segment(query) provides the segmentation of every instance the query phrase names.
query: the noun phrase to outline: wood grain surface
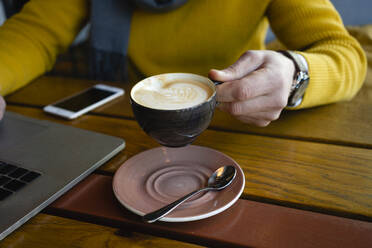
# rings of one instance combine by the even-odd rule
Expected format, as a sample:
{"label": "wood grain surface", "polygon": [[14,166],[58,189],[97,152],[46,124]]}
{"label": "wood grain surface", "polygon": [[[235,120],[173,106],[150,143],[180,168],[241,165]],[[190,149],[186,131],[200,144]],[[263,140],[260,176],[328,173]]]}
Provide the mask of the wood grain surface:
{"label": "wood grain surface", "polygon": [[0,242],[0,247],[17,248],[23,248],[27,247],[38,248],[65,248],[69,247],[90,248],[100,248],[104,247],[111,248],[141,248],[146,247],[163,248],[176,247],[195,248],[200,246],[144,234],[136,233],[124,228],[119,231],[119,229],[103,226],[45,214],[39,214],[33,218],[10,235]]}
{"label": "wood grain surface", "polygon": [[[209,147],[220,151],[228,155],[238,162],[244,171],[246,178],[246,183],[243,198],[252,199],[284,205],[297,207],[360,219],[372,220],[372,152],[367,149],[341,146],[260,136],[238,133],[233,133],[211,130],[207,130],[196,140],[195,144]],[[86,115],[74,121],[67,121],[44,114],[40,109],[11,106],[7,109],[32,117],[50,120],[86,129],[100,132],[124,138],[127,143],[126,148],[117,156],[100,168],[101,172],[111,174],[128,158],[142,151],[159,146],[141,130],[135,121],[92,115]]]}
{"label": "wood grain surface", "polygon": [[[227,114],[217,110],[211,124],[210,129],[231,131],[270,136],[313,141],[325,143],[339,144],[360,147],[372,148],[372,133],[371,129],[372,119],[372,86],[369,84],[365,84],[357,96],[351,102],[343,102],[315,108],[295,111],[283,111],[281,118],[264,128],[260,128],[247,125],[238,121]],[[16,104],[24,104],[41,107],[54,102],[86,88],[96,83],[92,81],[67,78],[53,77],[43,76],[36,80],[28,86],[5,98],[9,103]],[[124,88],[126,92],[124,96],[94,111],[94,113],[117,116],[125,118],[133,118],[129,100],[129,93],[132,85],[128,84],[122,84],[108,83],[108,84]]]}

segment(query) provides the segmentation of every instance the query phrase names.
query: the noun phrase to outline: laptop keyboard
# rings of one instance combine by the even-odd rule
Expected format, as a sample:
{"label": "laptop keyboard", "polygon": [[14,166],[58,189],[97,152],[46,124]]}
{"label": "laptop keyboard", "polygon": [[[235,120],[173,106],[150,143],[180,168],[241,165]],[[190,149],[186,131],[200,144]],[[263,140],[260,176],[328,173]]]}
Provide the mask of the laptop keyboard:
{"label": "laptop keyboard", "polygon": [[37,172],[25,169],[21,167],[0,161],[0,202],[6,198],[19,190],[40,176],[41,174]]}

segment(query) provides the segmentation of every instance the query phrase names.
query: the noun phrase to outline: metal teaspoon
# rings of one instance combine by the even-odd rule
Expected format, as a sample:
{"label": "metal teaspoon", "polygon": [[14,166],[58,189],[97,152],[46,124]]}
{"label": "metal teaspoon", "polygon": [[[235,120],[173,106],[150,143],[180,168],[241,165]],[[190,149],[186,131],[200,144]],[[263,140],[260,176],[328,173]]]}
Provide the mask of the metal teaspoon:
{"label": "metal teaspoon", "polygon": [[224,166],[219,168],[209,177],[207,186],[198,190],[192,192],[179,199],[168,205],[153,212],[147,214],[143,216],[143,220],[149,223],[154,222],[163,217],[172,211],[181,204],[195,195],[201,192],[211,190],[215,191],[224,189],[232,182],[236,175],[236,168],[230,165],[228,166]]}

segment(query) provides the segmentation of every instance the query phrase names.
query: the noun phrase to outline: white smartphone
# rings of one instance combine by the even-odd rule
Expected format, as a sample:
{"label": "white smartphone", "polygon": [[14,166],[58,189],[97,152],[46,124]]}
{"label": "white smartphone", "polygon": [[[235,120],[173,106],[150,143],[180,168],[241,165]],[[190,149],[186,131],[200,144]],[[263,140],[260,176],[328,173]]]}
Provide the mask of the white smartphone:
{"label": "white smartphone", "polygon": [[73,119],[78,117],[89,111],[102,105],[124,94],[124,90],[120,88],[110,86],[102,84],[98,84],[76,94],[61,100],[55,103],[46,106],[42,109],[46,112],[60,116],[69,119]]}

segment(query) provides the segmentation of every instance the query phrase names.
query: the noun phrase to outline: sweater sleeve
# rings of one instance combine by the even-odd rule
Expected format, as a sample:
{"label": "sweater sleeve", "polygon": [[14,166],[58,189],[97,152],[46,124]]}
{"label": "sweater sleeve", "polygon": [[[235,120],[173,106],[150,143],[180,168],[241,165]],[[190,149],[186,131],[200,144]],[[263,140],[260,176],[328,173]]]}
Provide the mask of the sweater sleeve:
{"label": "sweater sleeve", "polygon": [[273,0],[267,10],[267,15],[271,26],[278,39],[285,45],[287,49],[297,51],[305,57],[309,66],[310,81],[302,102],[297,108],[302,108],[331,103],[344,100],[350,100],[358,91],[361,87],[365,78],[367,66],[366,57],[360,45],[346,30],[339,15],[329,0],[313,0],[309,1],[297,0]]}
{"label": "sweater sleeve", "polygon": [[70,45],[77,34],[81,29],[87,14],[87,0],[59,0],[55,1],[45,0],[30,0],[23,8],[21,12],[13,16],[4,23],[0,28],[0,95],[5,95],[10,93],[21,87],[52,68],[58,54],[63,51]]}

